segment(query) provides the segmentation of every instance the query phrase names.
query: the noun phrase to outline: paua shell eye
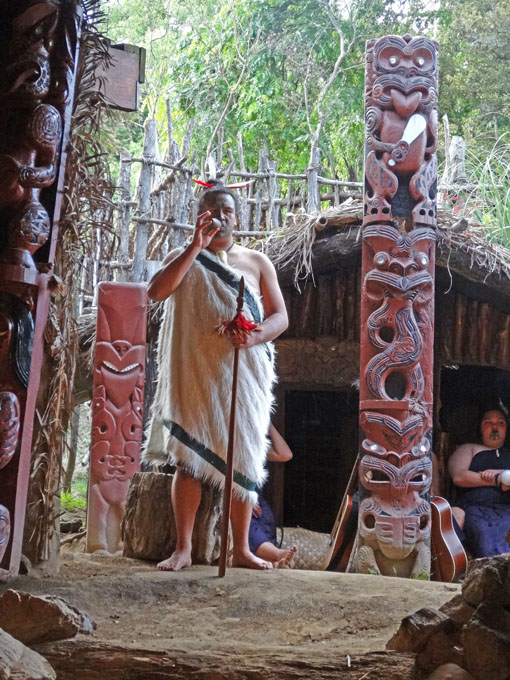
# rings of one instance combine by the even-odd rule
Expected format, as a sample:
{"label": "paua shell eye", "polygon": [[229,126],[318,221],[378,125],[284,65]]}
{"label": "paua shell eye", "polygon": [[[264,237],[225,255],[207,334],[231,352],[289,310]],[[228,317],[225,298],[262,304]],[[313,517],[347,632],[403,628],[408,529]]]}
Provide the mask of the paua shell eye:
{"label": "paua shell eye", "polygon": [[422,67],[424,65],[425,61],[425,59],[421,56],[420,56],[416,58],[415,63],[420,67]]}
{"label": "paua shell eye", "polygon": [[389,58],[389,63],[391,66],[395,66],[398,64],[399,60],[397,56],[394,55]]}
{"label": "paua shell eye", "polygon": [[388,263],[390,258],[389,257],[388,253],[384,252],[385,251],[381,251],[377,253],[376,253],[373,260],[374,264],[377,268],[381,268],[387,266]]}
{"label": "paua shell eye", "polygon": [[418,262],[422,267],[426,267],[429,263],[429,259],[427,255],[422,252],[418,254],[417,258],[416,258]]}

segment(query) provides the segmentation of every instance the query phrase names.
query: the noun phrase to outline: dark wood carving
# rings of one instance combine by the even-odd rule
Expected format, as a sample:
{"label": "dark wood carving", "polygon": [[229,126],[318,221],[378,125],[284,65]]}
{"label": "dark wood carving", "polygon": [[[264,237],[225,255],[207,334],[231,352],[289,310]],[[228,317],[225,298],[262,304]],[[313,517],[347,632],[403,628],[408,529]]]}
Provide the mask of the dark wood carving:
{"label": "dark wood carving", "polygon": [[435,155],[437,131],[436,113],[438,65],[436,44],[426,37],[386,36],[367,43],[365,192],[363,229],[360,370],[360,425],[363,432],[359,476],[361,494],[357,544],[353,565],[360,572],[407,576],[428,576],[430,571],[430,505],[428,495],[431,483],[430,436],[432,421],[434,282],[437,169]]}
{"label": "dark wood carving", "polygon": [[69,128],[81,11],[75,0],[21,0],[0,6],[0,93],[2,104],[0,111],[0,504],[0,560],[2,571],[17,572],[20,558],[30,464],[32,425],[42,357],[43,337],[49,300],[48,284],[56,242],[65,155],[64,147]]}
{"label": "dark wood carving", "polygon": [[92,404],[92,427],[87,532],[87,551],[115,554],[120,548],[121,525],[129,486],[134,473],[140,471],[144,396],[147,295],[145,285],[126,283],[100,283],[98,297],[98,313],[94,365],[94,382]]}

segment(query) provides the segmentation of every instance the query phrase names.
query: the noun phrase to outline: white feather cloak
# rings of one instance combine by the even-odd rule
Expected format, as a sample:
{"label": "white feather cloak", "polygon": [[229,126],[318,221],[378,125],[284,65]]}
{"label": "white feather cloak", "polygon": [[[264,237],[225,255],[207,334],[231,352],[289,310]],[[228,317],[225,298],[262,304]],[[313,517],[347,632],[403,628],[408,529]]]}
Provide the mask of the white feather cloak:
{"label": "white feather cloak", "polygon": [[[144,455],[144,459],[153,462],[165,462],[168,453],[171,462],[184,468],[195,478],[223,487],[231,403],[234,348],[228,338],[219,334],[216,329],[220,323],[235,316],[240,273],[222,262],[215,255],[203,249],[176,290],[166,301],[158,345],[158,382]],[[273,399],[272,386],[275,380],[274,365],[274,352],[271,342],[239,351],[238,383],[233,494],[255,504],[257,497],[255,488],[263,484],[266,476],[264,465],[268,444],[267,436]],[[245,301],[243,312],[246,318],[258,323],[263,320],[263,309],[259,298],[245,284]]]}

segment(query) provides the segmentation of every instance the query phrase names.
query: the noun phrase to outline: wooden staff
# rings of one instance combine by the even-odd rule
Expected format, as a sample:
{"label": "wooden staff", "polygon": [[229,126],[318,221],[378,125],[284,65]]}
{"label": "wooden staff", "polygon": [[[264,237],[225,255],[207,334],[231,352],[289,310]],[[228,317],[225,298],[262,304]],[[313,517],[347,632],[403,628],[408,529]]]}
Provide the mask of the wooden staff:
{"label": "wooden staff", "polygon": [[[226,462],[225,483],[223,501],[223,516],[218,577],[224,577],[226,570],[226,565],[228,545],[229,524],[231,511],[233,476],[233,458],[235,438],[236,411],[239,353],[239,348],[235,347],[234,354],[231,408],[230,414],[229,431]],[[244,277],[240,277],[239,290],[237,301],[236,319],[241,314],[244,302]]]}

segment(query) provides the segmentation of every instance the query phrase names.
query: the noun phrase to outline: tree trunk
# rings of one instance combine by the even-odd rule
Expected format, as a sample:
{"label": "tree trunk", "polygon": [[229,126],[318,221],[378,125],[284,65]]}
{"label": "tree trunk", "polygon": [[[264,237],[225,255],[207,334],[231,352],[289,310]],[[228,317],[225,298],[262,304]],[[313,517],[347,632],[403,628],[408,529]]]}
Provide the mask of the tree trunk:
{"label": "tree trunk", "polygon": [[[158,561],[167,558],[175,550],[176,538],[175,522],[171,502],[171,486],[173,475],[155,472],[135,473],[128,494],[122,529],[122,536],[124,543],[124,556],[133,558]],[[221,491],[204,485],[202,489],[202,499],[196,517],[193,535],[192,558],[194,563],[211,564],[219,557],[221,518]]]}
{"label": "tree trunk", "polygon": [[75,468],[79,434],[80,411],[80,407],[76,405],[71,419],[70,432],[70,441],[68,451],[68,459],[63,481],[63,492],[70,492]]}

